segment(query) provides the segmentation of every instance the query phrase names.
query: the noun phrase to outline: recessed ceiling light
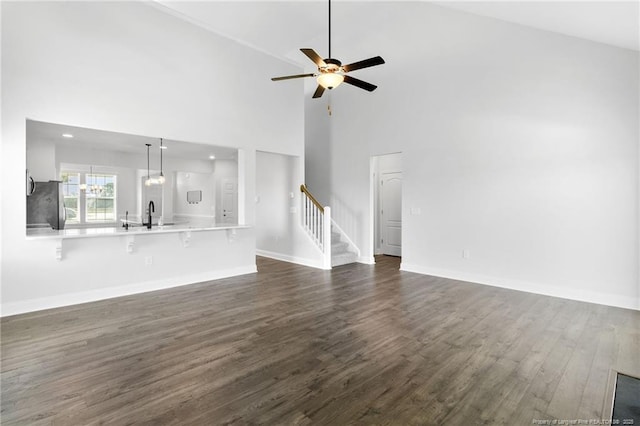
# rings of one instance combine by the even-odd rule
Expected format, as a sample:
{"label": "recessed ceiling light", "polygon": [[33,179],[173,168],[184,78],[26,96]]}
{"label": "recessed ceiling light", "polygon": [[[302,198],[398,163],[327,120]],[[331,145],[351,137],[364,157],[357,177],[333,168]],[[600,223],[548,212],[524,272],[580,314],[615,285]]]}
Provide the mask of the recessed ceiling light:
{"label": "recessed ceiling light", "polygon": [[61,135],[65,138],[73,138],[74,136],[72,134],[68,133],[64,133]]}
{"label": "recessed ceiling light", "polygon": [[214,155],[210,155],[209,158],[209,159],[214,160],[215,158],[215,156]]}

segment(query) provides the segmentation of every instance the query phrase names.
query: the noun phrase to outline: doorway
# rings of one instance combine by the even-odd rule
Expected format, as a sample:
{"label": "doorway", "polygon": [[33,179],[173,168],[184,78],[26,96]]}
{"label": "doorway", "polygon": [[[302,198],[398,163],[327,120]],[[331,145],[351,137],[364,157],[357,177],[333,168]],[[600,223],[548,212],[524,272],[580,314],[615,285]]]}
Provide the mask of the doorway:
{"label": "doorway", "polygon": [[374,191],[373,214],[374,254],[379,255],[402,256],[402,182],[403,178],[401,153],[394,153],[372,157],[372,184]]}
{"label": "doorway", "polygon": [[227,178],[223,180],[222,187],[222,223],[229,223],[233,224],[238,223],[237,207],[238,189],[238,185],[237,178]]}
{"label": "doorway", "polygon": [[289,260],[301,257],[296,241],[298,229],[300,229],[300,217],[299,213],[300,199],[300,193],[299,186],[301,181],[300,164],[299,157],[276,153],[256,151],[256,198],[255,223],[256,245],[257,252],[261,255],[283,260]]}

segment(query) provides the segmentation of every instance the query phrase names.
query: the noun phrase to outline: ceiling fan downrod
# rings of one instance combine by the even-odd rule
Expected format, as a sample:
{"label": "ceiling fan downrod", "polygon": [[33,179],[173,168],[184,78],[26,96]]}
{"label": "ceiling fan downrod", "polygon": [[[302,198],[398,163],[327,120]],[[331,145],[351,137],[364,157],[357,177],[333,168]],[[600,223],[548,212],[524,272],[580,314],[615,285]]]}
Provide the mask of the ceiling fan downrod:
{"label": "ceiling fan downrod", "polygon": [[331,0],[328,0],[328,57],[331,58],[331,8]]}

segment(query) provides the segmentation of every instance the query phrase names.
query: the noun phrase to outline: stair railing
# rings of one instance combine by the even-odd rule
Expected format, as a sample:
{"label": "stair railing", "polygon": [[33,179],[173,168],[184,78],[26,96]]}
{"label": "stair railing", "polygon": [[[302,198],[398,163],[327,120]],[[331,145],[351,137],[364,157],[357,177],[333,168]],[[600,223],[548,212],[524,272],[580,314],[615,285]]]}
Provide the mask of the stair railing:
{"label": "stair railing", "polygon": [[303,227],[316,245],[323,253],[323,269],[331,269],[331,216],[330,207],[327,206],[323,207],[308,190],[303,183],[300,187],[302,194],[302,213],[301,218]]}

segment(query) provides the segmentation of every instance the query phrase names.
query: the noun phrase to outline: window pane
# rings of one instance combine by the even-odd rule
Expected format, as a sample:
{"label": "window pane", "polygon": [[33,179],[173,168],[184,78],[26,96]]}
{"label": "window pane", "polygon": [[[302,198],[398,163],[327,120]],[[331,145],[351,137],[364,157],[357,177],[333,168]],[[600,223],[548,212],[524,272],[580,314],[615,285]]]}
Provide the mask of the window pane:
{"label": "window pane", "polygon": [[86,195],[86,222],[108,222],[116,220],[116,205],[115,201],[116,191],[116,175],[95,174],[87,176],[88,189]]}
{"label": "window pane", "polygon": [[113,182],[109,182],[105,184],[103,188],[103,193],[102,195],[106,197],[114,197],[115,193],[115,189],[114,184]]}
{"label": "window pane", "polygon": [[65,196],[72,196],[77,197],[79,194],[79,189],[78,185],[68,185],[65,191],[64,190]]}
{"label": "window pane", "polygon": [[64,199],[64,203],[67,208],[71,208],[76,209],[78,208],[78,199],[74,197],[65,197]]}
{"label": "window pane", "polygon": [[77,199],[71,199],[65,198],[66,220],[67,223],[79,223],[79,216],[77,207],[72,207],[72,203],[73,205],[74,201],[77,206]]}
{"label": "window pane", "polygon": [[63,190],[63,194],[66,196],[73,196],[77,197],[79,193],[79,173],[62,172]]}

